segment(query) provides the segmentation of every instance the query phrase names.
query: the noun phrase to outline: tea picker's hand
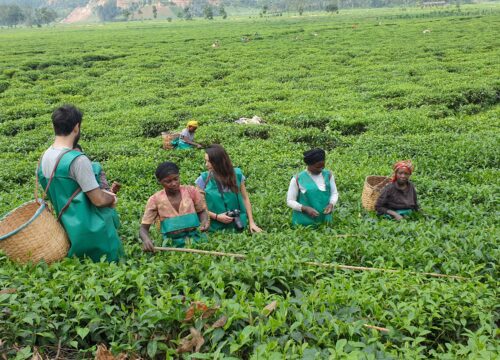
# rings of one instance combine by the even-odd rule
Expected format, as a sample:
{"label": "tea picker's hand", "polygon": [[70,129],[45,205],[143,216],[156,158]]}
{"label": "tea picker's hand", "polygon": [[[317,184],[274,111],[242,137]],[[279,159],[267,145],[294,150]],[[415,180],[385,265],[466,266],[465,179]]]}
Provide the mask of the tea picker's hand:
{"label": "tea picker's hand", "polygon": [[148,252],[155,252],[154,245],[150,239],[148,239],[143,241],[143,251]]}
{"label": "tea picker's hand", "polygon": [[115,193],[110,192],[112,191],[103,190],[102,191],[111,196],[114,198],[113,203],[110,205],[108,205],[112,208],[115,208],[117,204],[118,200],[118,199]]}
{"label": "tea picker's hand", "polygon": [[330,214],[333,210],[333,206],[334,208],[333,204],[328,204],[325,208],[323,212],[325,214]]}
{"label": "tea picker's hand", "polygon": [[264,231],[254,223],[253,223],[249,225],[249,229],[251,233],[259,233]]}
{"label": "tea picker's hand", "polygon": [[233,218],[229,216],[225,213],[220,213],[222,214],[217,214],[215,220],[225,224],[229,224],[229,223],[233,222],[234,218]]}
{"label": "tea picker's hand", "polygon": [[403,215],[402,217],[401,215],[396,213],[394,216],[394,219],[397,221],[401,221],[403,219]]}
{"label": "tea picker's hand", "polygon": [[319,216],[319,212],[311,207],[306,206],[302,206],[302,212],[313,218],[315,218]]}
{"label": "tea picker's hand", "polygon": [[202,222],[200,226],[200,231],[205,232],[203,231],[207,231],[210,225],[209,221],[204,221],[206,222]]}

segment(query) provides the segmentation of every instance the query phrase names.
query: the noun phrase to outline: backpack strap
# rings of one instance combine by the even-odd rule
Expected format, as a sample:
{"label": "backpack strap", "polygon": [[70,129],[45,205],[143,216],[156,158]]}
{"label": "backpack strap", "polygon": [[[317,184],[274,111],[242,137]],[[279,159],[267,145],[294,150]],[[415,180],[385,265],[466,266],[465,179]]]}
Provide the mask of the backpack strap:
{"label": "backpack strap", "polygon": [[[49,180],[45,189],[43,189],[42,202],[45,200],[48,191],[54,177],[59,164],[63,157],[65,155],[73,149],[68,149],[63,152],[59,155],[57,159]],[[78,187],[68,200],[59,213],[58,218],[57,216],[57,221],[61,221],[60,220],[63,214],[68,208],[75,197],[82,191],[81,187]],[[35,192],[35,200],[38,201],[38,184],[39,186],[38,177],[38,172],[40,171],[41,161],[43,157],[43,153],[38,162],[37,168]]]}
{"label": "backpack strap", "polygon": [[78,187],[68,200],[67,202],[61,210],[58,215],[57,219],[59,222],[63,214],[69,207],[74,198],[83,190],[79,187]]}
{"label": "backpack strap", "polygon": [[[68,149],[61,153],[56,160],[54,167],[46,187],[43,191],[42,196],[42,201],[44,201],[51,184],[56,172],[58,166],[63,156],[69,152],[73,150],[72,149]],[[39,184],[38,179],[38,172],[40,171],[41,161],[43,157],[43,153],[39,160],[37,165],[37,169],[35,179],[36,184],[35,187],[35,199],[38,203],[38,188]]]}

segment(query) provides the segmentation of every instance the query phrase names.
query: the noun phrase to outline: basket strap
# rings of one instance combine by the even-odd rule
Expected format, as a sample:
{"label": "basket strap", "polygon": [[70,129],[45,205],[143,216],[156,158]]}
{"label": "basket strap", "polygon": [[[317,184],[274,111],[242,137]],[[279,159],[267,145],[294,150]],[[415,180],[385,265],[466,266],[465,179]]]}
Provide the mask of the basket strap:
{"label": "basket strap", "polygon": [[37,165],[35,173],[35,184],[34,195],[35,201],[41,204],[39,201],[38,196],[38,188],[39,186],[38,173],[43,155],[44,154],[42,154],[39,159]]}
{"label": "basket strap", "polygon": [[381,189],[387,185],[387,181],[389,180],[389,177],[385,177],[387,178],[385,179],[373,187],[373,188],[377,190]]}
{"label": "basket strap", "polygon": [[[63,156],[67,153],[71,151],[72,151],[72,149],[68,149],[60,154],[57,159],[53,170],[49,180],[45,189],[43,189],[42,200],[43,202],[45,199],[48,191],[58,166]],[[39,160],[38,162],[35,179],[36,177],[35,196],[35,200],[38,201],[38,172],[40,168],[41,162],[43,155],[42,155]]]}
{"label": "basket strap", "polygon": [[72,201],[82,190],[80,187],[78,187],[68,200],[66,204],[64,206],[59,213],[59,214],[57,219],[59,222],[63,214],[68,208],[70,205]]}

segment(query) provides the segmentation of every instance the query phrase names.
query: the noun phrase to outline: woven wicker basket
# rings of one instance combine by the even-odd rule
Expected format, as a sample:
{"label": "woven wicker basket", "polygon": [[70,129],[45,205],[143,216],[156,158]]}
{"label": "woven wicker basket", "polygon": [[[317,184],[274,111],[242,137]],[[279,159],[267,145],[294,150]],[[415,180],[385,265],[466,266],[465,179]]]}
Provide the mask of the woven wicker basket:
{"label": "woven wicker basket", "polygon": [[163,132],[160,134],[162,135],[163,143],[163,148],[166,149],[173,149],[173,145],[171,143],[174,139],[178,138],[180,135],[179,133],[175,133]]}
{"label": "woven wicker basket", "polygon": [[61,224],[55,218],[44,202],[31,201],[26,203],[15,209],[0,219],[0,249],[10,258],[16,261],[23,263],[30,261],[37,263],[42,260],[49,263],[62,259],[67,255],[70,245],[67,235]]}
{"label": "woven wicker basket", "polygon": [[365,180],[364,186],[362,194],[362,205],[366,210],[371,211],[375,211],[375,204],[377,200],[380,195],[382,189],[390,182],[390,178],[385,176],[367,176]]}

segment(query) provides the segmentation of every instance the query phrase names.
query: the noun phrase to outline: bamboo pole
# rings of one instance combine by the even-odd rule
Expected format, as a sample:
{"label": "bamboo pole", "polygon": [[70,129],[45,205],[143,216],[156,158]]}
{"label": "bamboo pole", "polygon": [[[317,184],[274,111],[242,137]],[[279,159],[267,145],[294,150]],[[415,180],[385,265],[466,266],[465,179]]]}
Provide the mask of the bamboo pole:
{"label": "bamboo pole", "polygon": [[188,253],[192,253],[204,255],[221,256],[226,256],[235,258],[240,259],[246,259],[246,255],[240,254],[211,251],[200,250],[196,249],[181,248],[163,247],[155,247],[154,249],[158,251],[182,252]]}
{"label": "bamboo pole", "polygon": [[376,326],[372,325],[364,324],[363,326],[370,329],[374,329],[379,331],[382,332],[389,332],[390,330],[386,328]]}
{"label": "bamboo pole", "polygon": [[[305,262],[306,265],[335,268],[338,268],[346,270],[363,271],[377,271],[388,272],[393,273],[402,272],[403,270],[380,268],[367,267],[355,266],[336,264],[323,263],[313,262]],[[448,275],[436,273],[420,272],[407,272],[415,275],[424,275],[434,277],[444,278],[448,278],[460,280],[468,280],[465,278],[460,276],[452,275]]]}
{"label": "bamboo pole", "polygon": [[[337,264],[313,262],[304,262],[303,264],[311,266],[325,267],[332,268],[337,268],[345,270],[362,271],[376,271],[394,273],[403,272],[403,270],[380,268],[356,266]],[[192,253],[204,255],[220,256],[224,256],[236,258],[242,260],[246,259],[248,257],[243,254],[229,253],[183,248],[161,247],[155,247],[154,249],[157,251],[166,251],[177,252]],[[423,275],[432,277],[443,278],[447,278],[459,280],[467,280],[469,279],[460,276],[452,275],[448,275],[436,273],[431,273],[425,272],[421,273],[417,272],[407,272],[414,275]]]}
{"label": "bamboo pole", "polygon": [[329,235],[329,237],[341,238],[356,237],[363,237],[366,235],[360,234],[336,234],[332,235]]}

